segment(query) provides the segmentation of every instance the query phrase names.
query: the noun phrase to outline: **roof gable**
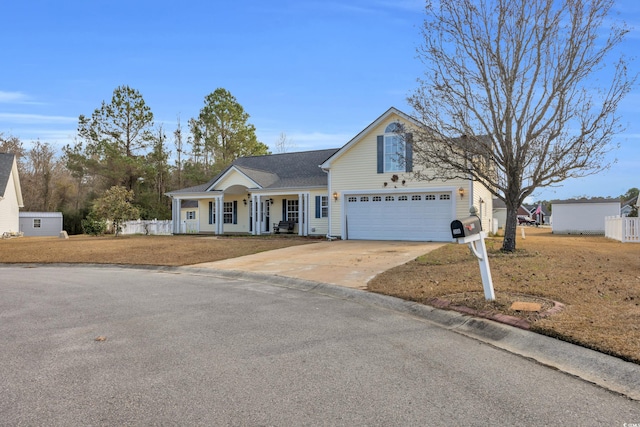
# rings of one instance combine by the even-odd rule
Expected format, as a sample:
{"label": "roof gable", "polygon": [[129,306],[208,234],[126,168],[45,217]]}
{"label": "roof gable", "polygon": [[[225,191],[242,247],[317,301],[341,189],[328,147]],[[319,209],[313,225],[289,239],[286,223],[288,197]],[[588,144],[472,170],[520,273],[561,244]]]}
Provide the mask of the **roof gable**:
{"label": "roof gable", "polygon": [[391,107],[348,142],[334,154],[319,166],[324,169],[329,169],[334,161],[335,161],[356,145],[378,126],[394,115],[408,122],[417,127],[422,126],[416,119],[399,110],[394,107]]}
{"label": "roof gable", "polygon": [[16,160],[14,154],[0,153],[0,198],[5,197],[5,193],[8,186],[12,184],[15,186],[15,191],[17,198],[18,206],[23,207],[23,202]]}
{"label": "roof gable", "polygon": [[274,154],[261,156],[242,157],[238,158],[224,171],[210,182],[208,189],[216,188],[217,184],[232,170],[242,174],[256,184],[256,188],[269,189],[323,186],[327,185],[327,174],[318,166],[339,149],[326,149],[320,150]]}
{"label": "roof gable", "polygon": [[218,177],[205,191],[224,190],[235,185],[240,185],[249,188],[259,188],[261,186],[247,174],[248,171],[235,166],[236,165],[232,165],[221,173]]}

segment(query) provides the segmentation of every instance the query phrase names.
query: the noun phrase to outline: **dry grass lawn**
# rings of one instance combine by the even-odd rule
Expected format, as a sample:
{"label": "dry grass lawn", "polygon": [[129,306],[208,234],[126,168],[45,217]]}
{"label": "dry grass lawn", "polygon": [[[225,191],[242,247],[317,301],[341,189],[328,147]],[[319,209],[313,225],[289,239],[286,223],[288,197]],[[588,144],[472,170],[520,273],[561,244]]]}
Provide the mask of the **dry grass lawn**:
{"label": "dry grass lawn", "polygon": [[214,236],[189,235],[183,236],[153,236],[127,235],[116,237],[110,236],[94,237],[82,235],[63,239],[52,237],[28,237],[8,239],[0,239],[0,263],[80,263],[177,266],[222,260],[290,246],[312,243],[317,240],[284,235],[275,236],[218,238]]}
{"label": "dry grass lawn", "polygon": [[[489,315],[504,314],[523,318],[528,321],[531,330],[572,342],[640,364],[640,244],[618,242],[601,236],[553,235],[548,228],[525,227],[526,237],[522,239],[519,228],[516,254],[500,253],[502,238],[487,239],[487,248],[490,253],[490,264],[496,297],[494,302],[485,302],[477,259],[470,252],[467,245],[447,245],[416,260],[383,273],[368,283],[368,290],[427,304],[439,303],[443,300],[484,312]],[[543,310],[551,307],[554,300],[565,305],[560,312],[544,317],[537,313],[509,310],[513,301],[542,302]]]}
{"label": "dry grass lawn", "polygon": [[[518,237],[516,254],[505,255],[500,252],[501,238],[487,239],[487,246],[491,254],[490,261],[497,301],[489,302],[484,301],[478,263],[465,245],[450,244],[408,263],[381,274],[368,283],[368,290],[436,306],[444,300],[456,305],[483,312],[487,315],[506,314],[524,319],[532,330],[586,346],[640,364],[640,244],[621,243],[598,236],[561,236],[551,234],[550,229],[526,227],[526,240]],[[284,235],[274,236],[219,238],[212,236],[138,236],[104,237],[72,236],[67,240],[55,238],[20,238],[0,240],[0,263],[95,263],[178,266],[220,260],[295,245],[312,243],[319,240]],[[543,310],[551,308],[554,300],[565,305],[559,313],[544,317],[537,313],[513,311],[509,308],[514,301],[530,301],[542,303]]]}

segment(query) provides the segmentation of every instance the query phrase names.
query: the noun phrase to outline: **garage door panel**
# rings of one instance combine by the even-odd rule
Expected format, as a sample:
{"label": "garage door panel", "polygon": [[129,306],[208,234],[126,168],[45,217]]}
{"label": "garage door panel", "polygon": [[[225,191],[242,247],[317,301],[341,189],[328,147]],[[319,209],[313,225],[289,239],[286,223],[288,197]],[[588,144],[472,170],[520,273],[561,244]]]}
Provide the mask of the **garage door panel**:
{"label": "garage door panel", "polygon": [[387,240],[446,241],[451,240],[449,226],[452,219],[452,202],[450,193],[417,193],[413,194],[402,195],[360,194],[346,197],[345,222],[347,239],[378,240]]}

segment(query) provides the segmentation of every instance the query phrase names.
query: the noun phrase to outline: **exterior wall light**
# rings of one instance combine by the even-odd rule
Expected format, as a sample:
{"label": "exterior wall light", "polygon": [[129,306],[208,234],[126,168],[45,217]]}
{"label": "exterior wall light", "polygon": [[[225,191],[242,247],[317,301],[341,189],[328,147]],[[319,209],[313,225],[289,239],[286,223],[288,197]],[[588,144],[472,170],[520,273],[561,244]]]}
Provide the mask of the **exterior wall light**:
{"label": "exterior wall light", "polygon": [[463,198],[464,197],[465,189],[462,187],[461,186],[458,190],[458,192],[461,198]]}
{"label": "exterior wall light", "polygon": [[337,201],[338,199],[338,194],[339,193],[335,192],[334,191],[333,196],[334,201]]}

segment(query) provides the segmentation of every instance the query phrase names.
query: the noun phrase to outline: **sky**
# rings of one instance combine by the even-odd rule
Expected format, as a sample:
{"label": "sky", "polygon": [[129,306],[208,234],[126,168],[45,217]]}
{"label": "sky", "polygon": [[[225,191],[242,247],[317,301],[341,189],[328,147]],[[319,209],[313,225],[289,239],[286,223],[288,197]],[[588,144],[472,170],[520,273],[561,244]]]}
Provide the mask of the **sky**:
{"label": "sky", "polygon": [[[341,147],[391,106],[412,115],[407,99],[416,88],[424,68],[415,53],[421,42],[420,29],[424,19],[424,0],[274,0],[269,2],[248,0],[171,2],[165,1],[26,0],[3,2],[0,9],[3,18],[0,33],[3,63],[0,67],[0,134],[19,137],[28,149],[32,141],[48,142],[60,153],[63,146],[74,142],[79,114],[89,116],[105,101],[109,102],[115,88],[124,84],[138,90],[153,113],[156,125],[162,123],[168,135],[175,129],[179,118],[185,132],[189,118],[196,117],[204,104],[204,97],[218,88],[228,89],[250,116],[249,122],[255,126],[258,138],[273,150],[280,135],[285,132],[291,151]],[[539,189],[530,201],[602,196],[615,197],[640,184],[640,86],[636,86],[618,110],[626,130],[614,139],[622,146],[609,157],[618,161],[607,171],[590,177],[565,181],[560,187]],[[640,3],[635,0],[617,0],[614,8],[632,29],[620,50],[632,57],[640,49]],[[636,60],[630,64],[632,73],[640,72],[640,61]]]}

